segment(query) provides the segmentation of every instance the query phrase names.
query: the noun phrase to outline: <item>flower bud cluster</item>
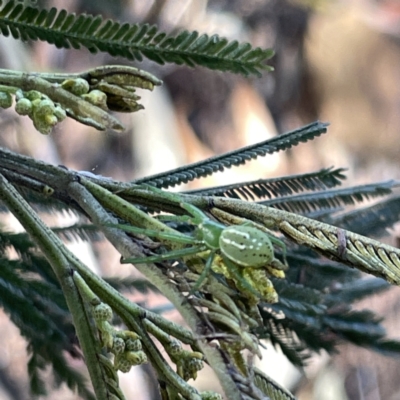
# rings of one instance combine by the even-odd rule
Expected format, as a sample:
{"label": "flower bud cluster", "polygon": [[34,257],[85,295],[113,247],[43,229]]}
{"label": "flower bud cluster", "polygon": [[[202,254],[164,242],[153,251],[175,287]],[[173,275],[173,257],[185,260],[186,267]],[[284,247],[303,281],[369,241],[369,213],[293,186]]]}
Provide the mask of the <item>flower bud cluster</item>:
{"label": "flower bud cluster", "polygon": [[147,362],[147,358],[146,354],[142,350],[142,346],[139,335],[131,331],[116,331],[114,341],[114,345],[111,351],[115,356],[114,361],[114,365],[116,369],[124,372],[129,372],[132,366],[140,365]]}
{"label": "flower bud cluster", "polygon": [[66,90],[77,96],[78,96],[96,106],[108,111],[107,102],[107,95],[103,91],[95,89],[91,91],[89,84],[85,79],[81,78],[76,78],[74,79],[68,79],[61,83],[61,87]]}
{"label": "flower bud cluster", "polygon": [[164,345],[165,349],[173,362],[177,365],[177,372],[184,380],[195,379],[197,378],[197,372],[201,370],[204,366],[203,361],[203,357],[202,353],[197,352],[183,349],[181,344],[177,339],[173,339],[166,345]]}
{"label": "flower bud cluster", "polygon": [[36,129],[41,133],[46,135],[50,133],[55,125],[66,118],[66,112],[61,106],[55,103],[47,96],[35,90],[24,92],[19,89],[16,93],[16,101],[15,110],[20,115],[28,115],[32,120]]}
{"label": "flower bud cluster", "polygon": [[114,355],[114,368],[123,372],[129,372],[132,366],[139,365],[147,362],[147,356],[142,350],[142,344],[140,340],[140,336],[134,332],[125,330],[121,331],[115,330],[110,323],[113,317],[113,313],[111,307],[103,302],[94,306],[92,312],[97,328],[99,329],[102,343],[105,348]]}

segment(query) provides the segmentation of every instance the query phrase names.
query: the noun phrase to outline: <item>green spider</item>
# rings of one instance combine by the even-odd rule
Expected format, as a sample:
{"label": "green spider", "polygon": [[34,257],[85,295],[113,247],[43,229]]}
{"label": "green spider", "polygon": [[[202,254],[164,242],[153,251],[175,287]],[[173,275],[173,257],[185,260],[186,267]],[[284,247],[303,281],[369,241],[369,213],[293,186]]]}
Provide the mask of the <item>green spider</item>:
{"label": "green spider", "polygon": [[[166,253],[136,258],[123,259],[121,263],[144,264],[158,262],[166,260],[177,260],[184,257],[209,251],[205,267],[191,292],[196,291],[200,286],[213,266],[214,259],[217,254],[236,279],[246,285],[235,267],[252,268],[258,269],[269,266],[276,270],[286,270],[286,244],[260,228],[250,221],[240,225],[227,226],[211,219],[198,208],[190,204],[182,202],[179,197],[171,193],[167,193],[151,187],[151,191],[156,191],[175,201],[190,214],[188,221],[196,227],[193,236],[186,235],[178,232],[162,232],[125,225],[117,225],[122,229],[137,234],[141,234],[151,237],[162,239],[181,244],[187,244],[192,246],[180,249],[172,250]],[[285,265],[275,258],[273,244],[282,248]],[[249,288],[254,294],[254,289]]]}

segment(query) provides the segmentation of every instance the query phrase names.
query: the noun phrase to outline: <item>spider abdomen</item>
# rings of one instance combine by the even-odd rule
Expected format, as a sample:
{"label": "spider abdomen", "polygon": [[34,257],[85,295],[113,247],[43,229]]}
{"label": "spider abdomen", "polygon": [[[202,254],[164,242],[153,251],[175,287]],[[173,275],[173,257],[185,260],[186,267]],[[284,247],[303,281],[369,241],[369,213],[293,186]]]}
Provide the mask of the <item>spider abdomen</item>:
{"label": "spider abdomen", "polygon": [[274,258],[274,249],[268,235],[259,229],[251,226],[240,225],[236,225],[225,228],[222,232],[219,239],[220,249],[223,255],[238,265],[246,267],[262,267],[269,264]]}

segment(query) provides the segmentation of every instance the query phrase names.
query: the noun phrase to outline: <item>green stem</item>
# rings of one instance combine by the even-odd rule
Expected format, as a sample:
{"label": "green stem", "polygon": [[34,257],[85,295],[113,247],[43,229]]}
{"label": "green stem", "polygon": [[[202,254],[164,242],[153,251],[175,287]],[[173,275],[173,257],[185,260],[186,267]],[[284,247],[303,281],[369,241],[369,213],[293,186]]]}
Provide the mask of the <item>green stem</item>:
{"label": "green stem", "polygon": [[99,185],[94,183],[88,179],[81,177],[80,180],[81,184],[89,190],[97,199],[102,205],[112,211],[117,215],[125,220],[134,226],[140,227],[157,231],[175,233],[179,235],[181,234],[159,221],[150,216],[125,200],[103,188]]}
{"label": "green stem", "polygon": [[[161,85],[163,82],[151,74],[145,71],[130,66],[116,65],[107,65],[98,67],[79,73],[49,73],[35,72],[29,73],[30,76],[39,77],[53,83],[58,83],[60,84],[66,80],[81,78],[89,81],[94,80],[99,81],[103,79],[107,81],[111,79],[111,83],[117,83],[123,85],[128,85],[135,86],[147,89],[149,84],[156,85]],[[0,79],[19,79],[26,72],[4,69],[0,69]]]}
{"label": "green stem", "polygon": [[0,174],[0,197],[4,203],[24,227],[27,232],[32,238],[46,257],[51,265],[61,285],[67,304],[72,316],[77,335],[85,357],[85,359],[96,395],[99,400],[107,400],[108,396],[103,374],[97,359],[97,355],[98,349],[89,324],[86,313],[79,294],[72,278],[71,264],[65,255],[66,250],[63,244],[53,232],[42,222],[34,211],[3,175]]}
{"label": "green stem", "polygon": [[4,92],[12,94],[15,94],[18,89],[18,87],[11,86],[5,85],[0,85],[0,92]]}

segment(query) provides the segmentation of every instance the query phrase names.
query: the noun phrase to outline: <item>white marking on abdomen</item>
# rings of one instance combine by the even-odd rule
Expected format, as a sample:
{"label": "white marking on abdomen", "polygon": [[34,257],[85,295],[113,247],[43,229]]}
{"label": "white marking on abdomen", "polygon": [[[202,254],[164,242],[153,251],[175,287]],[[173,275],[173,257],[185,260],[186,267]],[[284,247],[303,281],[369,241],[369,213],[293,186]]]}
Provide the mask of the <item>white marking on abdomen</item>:
{"label": "white marking on abdomen", "polygon": [[231,245],[239,249],[240,250],[244,250],[246,249],[246,245],[238,243],[235,241],[233,241],[228,238],[221,238],[222,242],[224,242],[226,244]]}

